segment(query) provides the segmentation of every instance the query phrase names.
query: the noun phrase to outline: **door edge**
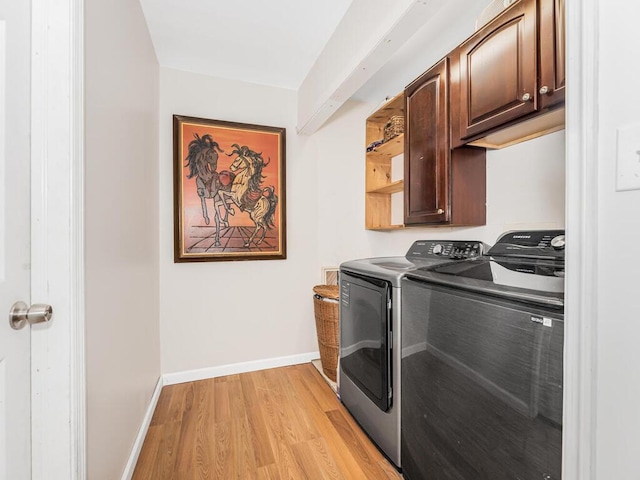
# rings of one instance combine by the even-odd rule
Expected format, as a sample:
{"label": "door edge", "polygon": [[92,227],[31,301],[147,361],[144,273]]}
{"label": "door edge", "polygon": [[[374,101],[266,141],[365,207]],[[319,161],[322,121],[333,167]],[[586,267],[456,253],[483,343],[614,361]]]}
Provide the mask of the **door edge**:
{"label": "door edge", "polygon": [[31,124],[32,216],[31,231],[32,253],[31,263],[32,275],[31,300],[52,304],[54,311],[52,322],[32,327],[31,379],[32,396],[32,479],[65,478],[73,480],[86,478],[86,439],[84,335],[84,263],[83,184],[84,90],[83,0],[46,0],[32,3],[31,88]]}
{"label": "door edge", "polygon": [[566,230],[571,245],[566,254],[567,271],[565,299],[565,351],[564,374],[565,381],[563,431],[563,480],[594,480],[596,475],[596,417],[597,365],[596,350],[598,262],[597,250],[598,226],[598,76],[598,0],[567,2],[567,57],[566,122],[568,135],[566,141]]}

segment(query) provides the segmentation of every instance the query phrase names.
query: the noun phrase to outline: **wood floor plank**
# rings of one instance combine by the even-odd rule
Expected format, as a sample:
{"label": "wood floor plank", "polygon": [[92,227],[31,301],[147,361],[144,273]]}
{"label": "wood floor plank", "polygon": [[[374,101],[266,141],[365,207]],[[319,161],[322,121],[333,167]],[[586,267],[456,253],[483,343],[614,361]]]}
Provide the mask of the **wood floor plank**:
{"label": "wood floor plank", "polygon": [[216,424],[230,421],[232,417],[231,414],[231,406],[229,396],[229,387],[227,382],[216,382],[214,386],[214,415]]}
{"label": "wood floor plank", "polygon": [[227,388],[227,392],[230,403],[230,412],[231,418],[241,418],[246,417],[247,413],[242,390],[242,385],[239,379],[235,380],[226,382]]}
{"label": "wood floor plank", "polygon": [[[349,446],[345,444],[335,427],[321,407],[319,403],[315,401],[301,376],[293,386],[301,392],[301,397],[319,431],[321,438],[325,439],[328,452],[334,460],[339,470],[344,473],[346,478],[350,480],[355,479],[367,479],[353,454],[350,450]],[[336,398],[336,402],[332,405],[335,409],[339,403]]]}
{"label": "wood floor plank", "polygon": [[199,398],[196,398],[196,390],[199,391],[199,387],[194,381],[184,385],[183,393],[185,397],[180,432],[180,440],[177,447],[175,464],[174,469],[176,478],[181,478],[190,479],[195,477],[195,469],[196,445],[198,425],[198,402]]}
{"label": "wood floor plank", "polygon": [[215,383],[222,383],[234,381],[238,381],[241,375],[237,374],[233,374],[231,375],[224,376],[220,377],[217,377],[213,379]]}
{"label": "wood floor plank", "polygon": [[232,446],[232,420],[222,422],[215,422],[215,478],[222,479],[229,479],[236,478],[235,465],[235,458]]}
{"label": "wood floor plank", "polygon": [[160,425],[167,421],[167,416],[169,412],[173,389],[168,387],[164,387],[161,391],[152,419],[149,426]]}
{"label": "wood floor plank", "polygon": [[240,375],[240,380],[242,392],[245,408],[250,409],[257,406],[259,401],[255,385],[253,381],[253,377],[249,374]]}
{"label": "wood floor plank", "polygon": [[152,418],[151,425],[155,425],[178,421],[180,421],[182,416],[183,407],[185,399],[184,392],[184,384],[167,386],[163,388],[156,409]]}
{"label": "wood floor plank", "polygon": [[[273,369],[265,373],[270,377],[272,384],[277,386],[278,395],[276,401],[280,408],[279,412],[281,416],[281,423],[289,433],[290,437],[290,444],[296,444],[318,437],[317,429],[300,404],[295,389],[291,388],[291,382],[288,375],[283,375],[283,372]],[[286,367],[284,373],[288,373]]]}
{"label": "wood floor plank", "polygon": [[268,465],[262,466],[257,469],[257,480],[279,480],[280,478],[279,472],[276,463]]}
{"label": "wood floor plank", "polygon": [[[274,404],[274,400],[271,392],[265,381],[264,374],[261,370],[260,372],[256,372],[250,373],[251,377],[256,388],[257,395],[259,400],[259,407],[262,417],[266,424],[268,433],[274,447],[285,440],[285,436]],[[278,452],[274,449],[274,454]]]}
{"label": "wood floor plank", "polygon": [[142,449],[138,458],[137,464],[132,478],[135,480],[146,480],[150,479],[150,473],[153,472],[163,434],[164,425],[151,425],[148,430],[147,436]]}
{"label": "wood floor plank", "polygon": [[330,478],[325,475],[325,470],[322,466],[317,464],[311,449],[307,442],[303,442],[292,446],[291,448],[292,453],[298,467],[302,473],[303,477],[301,478],[324,480]]}
{"label": "wood floor plank", "polygon": [[336,397],[332,390],[324,388],[326,383],[314,367],[305,370],[300,379],[300,383],[294,385],[301,393],[302,398],[305,392],[316,400],[315,403],[305,398],[305,406],[316,404],[323,414],[315,419],[316,425],[323,427],[322,435],[333,440],[330,445],[340,444],[336,437],[341,438],[344,449],[350,453],[359,463],[363,460],[369,464],[371,458],[384,458],[360,428]]}
{"label": "wood floor plank", "polygon": [[260,407],[248,408],[248,419],[251,430],[251,436],[255,463],[257,467],[267,466],[275,462],[271,439],[264,419]]}
{"label": "wood floor plank", "polygon": [[235,470],[237,474],[237,478],[241,479],[254,480],[256,477],[256,466],[253,448],[251,428],[250,428],[247,417],[244,417],[232,419],[232,425],[233,429],[232,434],[233,441],[232,446],[236,463]]}
{"label": "wood floor plank", "polygon": [[210,381],[197,382],[196,407],[194,408],[197,413],[198,422],[197,420],[195,447],[195,478],[199,480],[211,480],[216,478],[214,469],[215,461],[215,423],[213,402],[214,382]]}
{"label": "wood floor plank", "polygon": [[286,403],[291,406],[291,409],[301,434],[305,440],[311,440],[319,437],[319,433],[314,421],[312,420],[308,409],[303,402],[296,389],[292,387],[294,381],[290,375],[294,375],[295,379],[295,369],[291,369],[286,372],[287,376],[283,378],[283,382],[286,381],[285,387]]}
{"label": "wood floor plank", "polygon": [[280,442],[277,447],[276,458],[276,464],[278,468],[279,476],[282,480],[300,480],[309,478],[299,466],[288,443],[284,442]]}
{"label": "wood floor plank", "polygon": [[303,381],[323,410],[328,411],[334,409],[337,402],[337,398],[333,392],[324,381],[317,370],[311,364],[310,367],[298,370]]}
{"label": "wood floor plank", "polygon": [[320,437],[307,442],[315,463],[317,468],[323,472],[323,478],[330,480],[349,480],[349,477],[345,477],[341,472],[327,446],[324,438]]}
{"label": "wood floor plank", "polygon": [[386,475],[385,479],[390,480],[402,480],[402,476],[398,472],[387,460],[383,458],[378,461],[378,465],[379,465],[381,469]]}
{"label": "wood floor plank", "polygon": [[348,411],[345,406],[340,403],[339,402],[337,410],[341,412],[344,419],[350,427],[352,432],[366,451],[369,459],[376,459],[380,456],[380,452],[375,445],[357,423]]}
{"label": "wood floor plank", "polygon": [[353,425],[350,425],[346,418],[340,410],[337,409],[327,412],[327,415],[347,446],[357,460],[360,467],[365,473],[368,479],[383,479],[387,476],[379,467],[377,458],[373,458],[369,455],[370,450],[354,430]]}
{"label": "wood floor plank", "polygon": [[133,476],[134,480],[213,480],[305,480],[397,480],[401,477],[371,442],[341,404],[334,393],[311,364],[298,365],[164,387],[162,391]]}
{"label": "wood floor plank", "polygon": [[156,461],[151,475],[144,478],[156,479],[160,478],[165,479],[174,478],[177,449],[180,441],[181,421],[169,422],[163,424],[162,434],[162,438],[157,452]]}

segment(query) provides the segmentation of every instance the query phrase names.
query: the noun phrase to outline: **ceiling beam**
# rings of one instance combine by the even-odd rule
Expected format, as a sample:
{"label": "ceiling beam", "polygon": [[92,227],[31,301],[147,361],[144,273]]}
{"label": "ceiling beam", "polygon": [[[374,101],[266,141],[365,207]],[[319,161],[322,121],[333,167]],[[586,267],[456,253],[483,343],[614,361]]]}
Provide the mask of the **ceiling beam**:
{"label": "ceiling beam", "polygon": [[353,2],[298,90],[298,105],[297,130],[299,134],[310,135],[317,131],[333,114],[345,102],[383,66],[399,48],[433,16],[446,2],[431,0],[353,0]]}

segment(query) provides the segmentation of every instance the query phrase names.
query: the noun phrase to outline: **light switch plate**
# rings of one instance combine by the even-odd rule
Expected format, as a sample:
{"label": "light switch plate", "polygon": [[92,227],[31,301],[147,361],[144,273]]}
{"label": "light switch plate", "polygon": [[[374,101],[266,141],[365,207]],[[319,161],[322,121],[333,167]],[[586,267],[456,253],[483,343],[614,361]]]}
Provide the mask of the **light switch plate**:
{"label": "light switch plate", "polygon": [[640,123],[638,124],[628,125],[617,128],[617,174],[616,191],[636,190],[640,190]]}

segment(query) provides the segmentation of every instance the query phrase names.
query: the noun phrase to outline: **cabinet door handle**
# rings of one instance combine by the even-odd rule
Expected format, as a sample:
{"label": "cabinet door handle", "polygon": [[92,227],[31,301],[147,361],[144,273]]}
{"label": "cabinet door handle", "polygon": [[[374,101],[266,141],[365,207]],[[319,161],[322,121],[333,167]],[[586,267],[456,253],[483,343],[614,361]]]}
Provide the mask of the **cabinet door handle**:
{"label": "cabinet door handle", "polygon": [[441,208],[440,207],[437,211],[437,214],[443,214],[444,212],[445,211]]}
{"label": "cabinet door handle", "polygon": [[545,85],[540,88],[539,92],[541,95],[550,94],[551,92],[550,88],[549,87]]}
{"label": "cabinet door handle", "polygon": [[525,93],[522,97],[522,101],[525,102],[532,100],[532,97],[530,93]]}

